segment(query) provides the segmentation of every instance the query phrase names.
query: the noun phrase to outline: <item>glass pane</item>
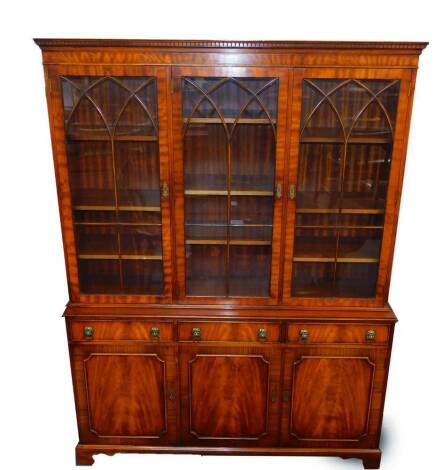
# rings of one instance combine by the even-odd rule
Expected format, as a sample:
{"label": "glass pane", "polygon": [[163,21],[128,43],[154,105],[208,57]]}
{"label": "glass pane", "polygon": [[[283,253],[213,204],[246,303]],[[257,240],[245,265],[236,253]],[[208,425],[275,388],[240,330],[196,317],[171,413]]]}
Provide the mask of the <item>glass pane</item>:
{"label": "glass pane", "polygon": [[160,295],[163,281],[162,261],[154,260],[143,260],[129,259],[127,260],[122,260],[122,275],[123,287],[122,291],[126,293],[139,295],[144,293],[144,286],[146,286],[146,293],[150,295]]}
{"label": "glass pane", "polygon": [[382,229],[364,228],[353,228],[349,229],[340,229],[339,234],[338,252],[337,256],[340,262],[341,259],[348,261],[353,260],[358,261],[365,260],[376,263],[379,257],[382,234]]}
{"label": "glass pane", "polygon": [[160,203],[159,185],[160,186],[159,168],[158,149],[157,142],[117,142],[115,145],[115,150],[118,202],[120,206],[143,206],[158,207]]}
{"label": "glass pane", "polygon": [[160,192],[156,82],[155,77],[69,77],[61,77],[63,98],[69,174],[73,205],[76,245],[78,258],[80,289],[82,293],[135,294],[160,295],[163,290],[162,241],[160,205]]}
{"label": "glass pane", "polygon": [[162,256],[162,246],[161,227],[155,226],[120,226],[118,231],[119,235],[120,248],[122,255],[144,255],[160,257]]}
{"label": "glass pane", "polygon": [[378,266],[376,263],[337,263],[337,280],[336,282],[337,296],[342,297],[373,297],[375,294]]}
{"label": "glass pane", "polygon": [[375,297],[376,284],[384,221],[384,214],[387,194],[400,84],[398,80],[312,79],[303,81],[303,95],[301,115],[301,127],[296,208],[296,222],[294,244],[292,295],[315,297]]}
{"label": "glass pane", "polygon": [[303,297],[330,297],[334,290],[334,262],[293,262],[293,295]]}
{"label": "glass pane", "polygon": [[299,162],[299,172],[297,192],[297,205],[299,213],[305,210],[312,213],[316,209],[338,209],[340,184],[340,164],[343,154],[343,146],[336,144],[327,144],[311,143],[309,144],[301,144]]}
{"label": "glass pane", "polygon": [[79,255],[104,254],[116,255],[118,251],[118,236],[116,227],[109,225],[104,225],[98,226],[85,224],[76,226],[76,238],[77,250]]}
{"label": "glass pane", "polygon": [[270,268],[271,246],[269,245],[250,246],[236,245],[230,246],[230,272],[229,295],[234,296],[250,296],[254,297],[263,296],[265,297],[269,295],[270,274]]}
{"label": "glass pane", "polygon": [[187,127],[184,139],[184,182],[185,190],[207,191],[214,190],[227,190],[227,175],[226,136],[225,131],[221,125],[210,124],[192,123]]}
{"label": "glass pane", "polygon": [[118,259],[78,259],[80,289],[83,294],[103,294],[105,293],[112,294],[120,293],[121,282],[120,269],[120,265]]}
{"label": "glass pane", "polygon": [[309,229],[311,228],[296,228],[295,232],[294,253],[294,261],[316,261],[325,258],[334,261],[335,257],[337,241],[337,230],[333,229],[325,228]]}
{"label": "glass pane", "polygon": [[184,140],[183,144],[185,197],[186,295],[231,296],[269,296],[272,247],[272,231],[274,204],[276,130],[278,80],[273,78],[224,78],[183,77],[183,98]]}
{"label": "glass pane", "polygon": [[387,192],[389,175],[391,152],[391,145],[373,144],[353,144],[348,146],[347,155],[344,171],[344,176],[342,198],[342,207],[345,211],[350,209],[373,210],[377,209],[379,213],[383,213],[385,207]]}
{"label": "glass pane", "polygon": [[275,153],[275,139],[272,126],[258,125],[239,124],[236,128],[232,136],[231,147],[232,152],[231,157],[231,190],[262,191],[274,192]]}
{"label": "glass pane", "polygon": [[227,290],[226,275],[226,245],[187,244],[186,247],[186,294],[193,296],[224,296]]}
{"label": "glass pane", "polygon": [[72,200],[73,206],[110,206],[115,206],[115,185],[112,162],[112,154],[110,142],[71,142],[67,144],[70,184],[72,195]]}

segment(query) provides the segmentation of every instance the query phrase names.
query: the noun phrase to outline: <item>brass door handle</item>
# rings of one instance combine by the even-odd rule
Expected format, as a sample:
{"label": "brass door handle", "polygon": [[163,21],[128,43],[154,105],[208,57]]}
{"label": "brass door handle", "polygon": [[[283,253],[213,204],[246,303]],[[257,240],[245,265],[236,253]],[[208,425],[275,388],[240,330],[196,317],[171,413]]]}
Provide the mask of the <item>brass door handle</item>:
{"label": "brass door handle", "polygon": [[367,341],[373,341],[375,338],[376,334],[375,330],[370,329],[370,330],[367,331],[366,337]]}
{"label": "brass door handle", "polygon": [[276,199],[281,199],[282,197],[282,184],[277,182],[275,190],[275,195]]}
{"label": "brass door handle", "polygon": [[83,330],[84,336],[88,338],[92,338],[94,334],[94,328],[91,326],[85,326]]}
{"label": "brass door handle", "polygon": [[166,199],[169,197],[169,186],[167,182],[164,182],[162,185],[162,196],[165,200]]}
{"label": "brass door handle", "polygon": [[201,329],[197,327],[193,327],[191,333],[193,338],[195,339],[199,339],[201,335]]}
{"label": "brass door handle", "polygon": [[309,335],[309,331],[306,329],[301,329],[299,332],[299,336],[300,340],[305,341],[308,339]]}
{"label": "brass door handle", "polygon": [[294,184],[290,184],[289,186],[288,193],[288,197],[290,200],[294,200],[296,196],[296,185]]}
{"label": "brass door handle", "polygon": [[158,327],[152,327],[150,330],[150,335],[153,337],[159,337],[160,335],[160,328]]}
{"label": "brass door handle", "polygon": [[169,392],[169,400],[174,401],[175,399],[175,392],[173,388],[171,388]]}
{"label": "brass door handle", "polygon": [[267,337],[267,329],[265,328],[259,328],[258,331],[258,338],[261,339],[266,339]]}

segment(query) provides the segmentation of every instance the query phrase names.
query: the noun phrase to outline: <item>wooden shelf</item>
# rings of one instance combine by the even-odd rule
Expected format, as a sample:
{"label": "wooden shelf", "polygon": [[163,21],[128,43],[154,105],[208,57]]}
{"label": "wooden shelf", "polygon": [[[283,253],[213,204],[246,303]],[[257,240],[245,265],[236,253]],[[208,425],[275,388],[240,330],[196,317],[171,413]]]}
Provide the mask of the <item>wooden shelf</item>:
{"label": "wooden shelf", "polygon": [[[361,193],[346,193],[341,200],[342,208],[337,207],[340,203],[340,192],[308,192],[306,193],[300,192],[297,197],[297,202],[296,213],[303,214],[384,214],[384,209],[379,207],[386,201],[367,197],[361,197]],[[317,206],[324,206],[322,207],[315,207]]]}
{"label": "wooden shelf", "polygon": [[185,223],[185,227],[208,227],[212,228],[217,227],[226,227],[230,228],[235,227],[258,228],[270,228],[274,226],[271,224],[237,224],[215,223]]}
{"label": "wooden shelf", "polygon": [[186,245],[226,245],[226,240],[216,239],[186,239],[185,242]]}
{"label": "wooden shelf", "polygon": [[335,262],[340,263],[379,263],[379,258],[339,258],[305,257],[294,257],[293,260],[295,262],[314,262],[331,263]]}
{"label": "wooden shelf", "polygon": [[[79,135],[74,134],[67,137],[67,141],[73,142],[77,141],[79,142],[83,141],[84,142],[88,141],[90,142],[111,141],[112,137],[108,135],[97,135],[87,134]],[[158,142],[158,136],[133,135],[119,135],[113,137],[113,140],[119,142],[117,141],[138,142]]]}
{"label": "wooden shelf", "polygon": [[109,259],[116,260],[162,260],[162,255],[128,255],[106,254],[79,254],[78,257],[79,259],[96,260],[106,260],[104,259],[111,260]]}
{"label": "wooden shelf", "polygon": [[157,223],[137,222],[109,222],[111,221],[105,222],[84,222],[80,221],[82,222],[74,222],[73,221],[74,225],[83,226],[140,226],[138,227],[145,226],[150,226],[161,227],[162,225],[161,223]]}
{"label": "wooden shelf", "polygon": [[232,190],[229,192],[226,190],[219,190],[197,189],[186,189],[184,192],[185,195],[196,195],[200,196],[207,195],[211,196],[212,195],[219,195],[228,196],[229,193],[232,196],[267,196],[269,197],[274,195],[274,191],[261,191],[239,190]]}
{"label": "wooden shelf", "polygon": [[[218,117],[216,118],[196,117],[198,118],[189,118],[191,119],[185,118],[183,119],[184,123],[190,122],[189,124],[197,123],[204,124],[222,124],[222,119]],[[270,120],[267,118],[241,118],[237,120],[237,125],[238,124],[277,124],[275,119]],[[233,124],[236,120],[235,118],[224,118],[224,122],[227,124]]]}
{"label": "wooden shelf", "polygon": [[151,212],[160,212],[160,206],[120,206],[117,208],[116,206],[84,205],[80,205],[78,206],[74,206],[73,209],[79,211],[117,211],[115,210],[122,211],[130,211]]}
{"label": "wooden shelf", "polygon": [[296,224],[294,229],[320,229],[343,230],[349,230],[370,229],[374,229],[381,230],[385,227],[382,226],[378,226],[354,225],[326,225],[328,224],[322,225],[302,225]]}
{"label": "wooden shelf", "polygon": [[[360,136],[348,138],[347,144],[387,144],[391,143],[391,139],[388,137]],[[342,137],[315,136],[314,136],[309,136],[305,137],[301,137],[299,142],[303,144],[310,143],[315,143],[319,144],[326,143],[324,144],[331,143],[344,144],[344,141]]]}
{"label": "wooden shelf", "polygon": [[[186,245],[226,245],[228,240],[218,239],[220,240],[212,239],[187,239],[185,242]],[[271,245],[271,241],[257,240],[229,240],[228,245],[253,245],[258,246]]]}
{"label": "wooden shelf", "polygon": [[344,208],[340,209],[332,208],[297,208],[296,213],[304,214],[303,213],[309,214],[324,213],[336,214],[340,213],[345,214],[384,214],[385,211],[382,209],[364,209]]}

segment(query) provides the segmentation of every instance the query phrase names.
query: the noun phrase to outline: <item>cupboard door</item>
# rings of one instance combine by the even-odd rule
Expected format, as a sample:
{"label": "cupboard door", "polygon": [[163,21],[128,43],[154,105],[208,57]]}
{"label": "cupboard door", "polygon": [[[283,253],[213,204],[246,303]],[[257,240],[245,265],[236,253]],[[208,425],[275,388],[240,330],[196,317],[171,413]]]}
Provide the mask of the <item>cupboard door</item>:
{"label": "cupboard door", "polygon": [[178,395],[176,382],[175,357],[172,348],[156,347],[130,346],[115,344],[109,346],[83,345],[71,345],[71,360],[73,371],[80,439],[82,443],[155,445],[176,443],[177,430],[176,426],[176,400]]}
{"label": "cupboard door", "polygon": [[66,243],[73,297],[83,301],[91,300],[112,301],[118,297],[123,301],[138,301],[161,302],[170,298],[170,247],[168,166],[166,102],[168,83],[166,68],[150,67],[58,67],[49,68],[51,79],[50,96],[53,101],[56,148],[55,154],[59,175]]}
{"label": "cupboard door", "polygon": [[294,84],[294,115],[291,131],[291,156],[284,286],[284,300],[288,303],[304,304],[322,299],[328,304],[369,305],[382,304],[391,259],[398,184],[403,167],[403,140],[406,124],[408,93],[412,73],[401,70],[321,70],[296,70]]}
{"label": "cupboard door", "polygon": [[256,302],[277,303],[281,232],[284,142],[287,90],[287,71],[280,69],[175,67],[173,73],[175,86],[174,101],[174,127],[175,151],[177,250],[178,279],[181,298],[188,302],[220,302],[249,303],[248,298],[257,297]]}
{"label": "cupboard door", "polygon": [[182,396],[182,444],[216,446],[220,445],[231,446],[253,446],[276,445],[278,434],[279,391],[280,379],[280,351],[269,348],[226,348],[194,347],[183,346],[181,350],[180,365]]}
{"label": "cupboard door", "polygon": [[376,447],[378,443],[387,370],[388,349],[384,348],[350,348],[324,347],[320,348],[300,347],[287,352],[284,361],[284,381],[282,427],[281,435],[283,445],[306,447],[316,446],[323,447]]}

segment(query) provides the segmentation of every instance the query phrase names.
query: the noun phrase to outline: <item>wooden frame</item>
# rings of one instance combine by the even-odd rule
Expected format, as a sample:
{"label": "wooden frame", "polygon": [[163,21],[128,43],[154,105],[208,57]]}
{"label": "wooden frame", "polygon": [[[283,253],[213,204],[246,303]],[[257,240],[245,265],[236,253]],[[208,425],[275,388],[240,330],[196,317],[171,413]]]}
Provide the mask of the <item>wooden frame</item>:
{"label": "wooden frame", "polygon": [[[220,299],[216,297],[187,297],[185,291],[185,263],[184,246],[185,242],[184,229],[184,196],[182,138],[182,124],[180,79],[184,76],[225,77],[253,77],[257,78],[268,77],[279,78],[278,110],[276,146],[275,182],[283,185],[284,151],[287,94],[287,71],[283,69],[270,68],[232,67],[173,67],[172,76],[174,90],[173,101],[174,169],[175,203],[174,209],[175,217],[178,297],[181,302],[190,304],[207,303],[231,303],[235,305],[276,304],[278,300],[278,286],[280,274],[280,265],[279,261],[281,246],[280,246],[282,211],[282,199],[275,199],[274,205],[272,251],[272,261],[270,298],[226,298]],[[237,195],[236,191],[232,191],[231,195]]]}
{"label": "wooden frame", "polygon": [[124,66],[99,66],[95,67],[81,66],[49,66],[47,70],[47,98],[50,104],[50,125],[51,129],[58,189],[59,204],[61,216],[65,255],[71,300],[83,303],[119,303],[125,302],[138,303],[142,302],[151,303],[166,303],[171,301],[172,297],[171,237],[170,210],[170,201],[161,197],[162,234],[163,256],[164,290],[162,296],[127,295],[115,295],[81,294],[79,288],[76,248],[72,215],[71,194],[68,175],[62,102],[59,77],[65,75],[85,76],[90,75],[97,76],[102,75],[155,76],[157,80],[159,116],[159,144],[160,178],[161,183],[169,181],[169,158],[168,141],[169,137],[167,107],[167,94],[169,87],[168,69],[164,67]]}
{"label": "wooden frame", "polygon": [[392,160],[385,212],[385,221],[375,299],[351,299],[325,298],[321,299],[297,298],[291,296],[290,291],[292,272],[292,260],[295,214],[296,205],[294,200],[287,202],[287,218],[284,263],[285,269],[283,279],[283,300],[284,304],[301,305],[321,305],[326,307],[335,305],[346,306],[382,306],[388,297],[388,284],[392,245],[391,241],[394,237],[396,228],[394,221],[397,220],[399,190],[403,173],[406,144],[408,116],[408,103],[410,91],[413,84],[413,73],[408,70],[374,69],[328,69],[318,68],[314,69],[295,69],[292,111],[292,118],[289,147],[288,151],[290,156],[289,161],[288,184],[297,184],[299,146],[300,114],[302,83],[305,78],[372,79],[381,79],[400,80],[401,83],[394,138]]}

